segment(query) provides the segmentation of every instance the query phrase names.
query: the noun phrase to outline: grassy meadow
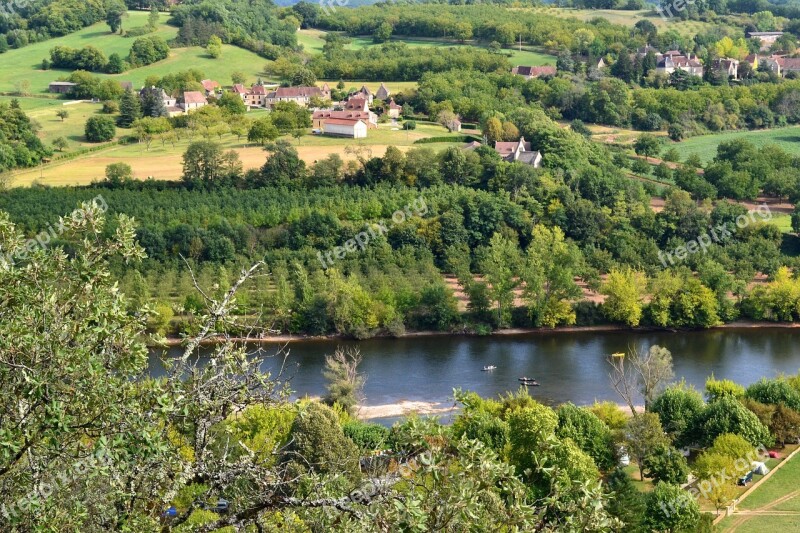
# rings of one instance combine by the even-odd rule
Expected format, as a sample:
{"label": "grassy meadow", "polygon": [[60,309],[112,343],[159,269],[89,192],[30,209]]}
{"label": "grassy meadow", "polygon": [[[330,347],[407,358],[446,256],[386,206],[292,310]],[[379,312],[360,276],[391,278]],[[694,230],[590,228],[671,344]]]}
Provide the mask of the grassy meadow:
{"label": "grassy meadow", "polygon": [[[73,34],[11,50],[3,55],[3,76],[0,80],[0,92],[14,92],[22,80],[28,80],[31,94],[47,94],[49,82],[67,76],[71,73],[65,70],[41,70],[41,60],[49,57],[49,50],[57,45],[79,48],[91,44],[108,55],[116,52],[123,56],[127,55],[135,39],[109,33],[106,23],[98,23]],[[207,77],[215,79],[224,85],[231,85],[231,73],[241,70],[248,78],[248,82],[255,82],[262,73],[266,60],[253,53],[234,46],[224,45],[222,57],[218,59],[211,58],[202,47],[191,47],[172,49],[168,58],[157,63],[116,75],[98,74],[103,77],[126,81],[132,81],[135,87],[141,86],[147,77],[152,75],[161,76],[172,72],[194,68],[201,70]],[[146,25],[148,13],[130,12],[123,22],[123,29]],[[167,40],[175,37],[178,29],[166,25],[167,14],[161,14],[162,23],[152,35],[159,35]]]}
{"label": "grassy meadow", "polygon": [[716,154],[717,146],[723,142],[742,138],[746,139],[759,147],[768,144],[775,144],[793,155],[800,156],[800,126],[763,130],[728,132],[717,134],[693,137],[673,145],[681,154],[684,159],[694,152],[705,162],[712,160]]}

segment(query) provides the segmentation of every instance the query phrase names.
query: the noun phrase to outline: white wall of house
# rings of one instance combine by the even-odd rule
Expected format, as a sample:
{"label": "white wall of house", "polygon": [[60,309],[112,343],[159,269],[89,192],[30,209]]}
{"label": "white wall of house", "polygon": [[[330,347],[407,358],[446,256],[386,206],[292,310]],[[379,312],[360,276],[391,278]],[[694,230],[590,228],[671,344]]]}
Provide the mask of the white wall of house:
{"label": "white wall of house", "polygon": [[363,121],[359,121],[351,125],[345,125],[325,123],[324,126],[324,133],[332,135],[337,135],[355,138],[367,138],[367,126]]}

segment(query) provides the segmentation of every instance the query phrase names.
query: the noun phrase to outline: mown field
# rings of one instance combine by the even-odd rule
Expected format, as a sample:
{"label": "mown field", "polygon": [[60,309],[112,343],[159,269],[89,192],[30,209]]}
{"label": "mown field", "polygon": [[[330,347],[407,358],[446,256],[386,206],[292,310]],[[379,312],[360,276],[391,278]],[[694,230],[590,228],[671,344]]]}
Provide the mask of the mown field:
{"label": "mown field", "polygon": [[[556,57],[552,55],[539,51],[524,48],[522,49],[507,49],[502,52],[507,54],[512,65],[528,65],[535,66],[547,64],[555,65]],[[303,45],[306,51],[313,53],[321,52],[324,42],[323,38],[326,32],[312,29],[298,30],[298,42]],[[461,46],[481,46],[474,43],[463,44],[449,40],[428,39],[422,38],[408,38],[398,37],[391,40],[405,43],[410,47],[440,47],[445,48]],[[364,49],[373,46],[377,46],[369,36],[353,38],[346,48],[353,50]]]}
{"label": "mown field", "polygon": [[800,156],[800,126],[763,130],[728,132],[724,133],[694,137],[673,145],[681,154],[684,159],[694,152],[705,162],[714,158],[718,145],[723,142],[743,138],[758,146],[769,144],[775,144],[793,155]]}
{"label": "mown field", "polygon": [[[167,180],[179,179],[182,172],[182,156],[191,141],[185,137],[174,145],[162,144],[160,140],[153,141],[149,150],[142,144],[119,145],[64,161],[58,161],[39,167],[17,171],[12,174],[12,186],[27,186],[34,182],[55,186],[87,184],[103,178],[106,166],[112,163],[123,162],[131,165],[136,179],[152,178]],[[436,136],[455,136],[441,126],[430,124],[418,124],[417,129],[412,131],[396,130],[386,123],[375,130],[370,130],[368,138],[359,140],[310,135],[305,136],[298,140],[291,137],[286,137],[296,148],[301,158],[309,164],[335,153],[347,160],[355,159],[355,155],[347,152],[347,147],[362,147],[365,156],[381,157],[389,146],[396,146],[405,151],[411,147],[415,140]],[[250,145],[230,134],[223,137],[221,141],[225,148],[237,151],[246,169],[261,167],[267,157],[261,146]],[[420,144],[438,151],[455,144],[449,143]],[[126,134],[127,130],[118,130],[119,135]],[[198,135],[192,140],[200,140],[202,136]]]}
{"label": "mown field", "polygon": [[[24,80],[29,81],[31,94],[47,93],[48,83],[62,77],[67,77],[71,72],[62,70],[41,70],[41,60],[49,57],[50,49],[58,45],[78,48],[91,44],[108,55],[116,52],[123,56],[127,56],[134,39],[111,34],[106,23],[99,23],[72,34],[9,51],[3,55],[3,75],[0,79],[0,92],[12,92],[18,89],[18,84]],[[158,63],[116,75],[97,74],[101,76],[124,81],[132,81],[135,87],[141,86],[147,77],[152,75],[161,76],[172,72],[194,68],[201,70],[207,77],[215,79],[224,85],[231,85],[231,73],[241,70],[248,78],[249,83],[255,82],[259,76],[263,76],[263,68],[267,61],[256,54],[233,46],[225,45],[221,59],[212,59],[202,47],[190,47],[171,50],[169,58]],[[146,25],[147,13],[131,12],[123,22],[124,29]],[[177,29],[166,25],[167,14],[161,14],[162,23],[154,33],[170,40],[177,34]]]}

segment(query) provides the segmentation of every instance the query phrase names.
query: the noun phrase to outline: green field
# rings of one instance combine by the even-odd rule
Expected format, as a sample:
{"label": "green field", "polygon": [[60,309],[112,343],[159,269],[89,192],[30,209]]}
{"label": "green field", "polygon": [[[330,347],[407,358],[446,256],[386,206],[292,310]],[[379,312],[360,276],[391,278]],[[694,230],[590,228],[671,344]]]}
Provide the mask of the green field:
{"label": "green field", "polygon": [[[106,23],[99,23],[72,34],[10,51],[3,55],[3,76],[0,80],[0,92],[12,92],[17,90],[17,85],[24,80],[29,81],[31,93],[47,93],[48,84],[60,77],[67,77],[71,72],[60,70],[41,70],[41,61],[49,56],[50,49],[57,45],[79,48],[90,44],[102,50],[107,56],[115,52],[126,57],[134,39],[110,34]],[[141,86],[147,77],[153,75],[162,76],[168,73],[194,68],[201,70],[209,78],[215,79],[224,85],[231,85],[231,72],[241,71],[249,78],[247,83],[254,83],[260,75],[267,61],[256,54],[233,46],[224,45],[221,59],[213,59],[200,47],[192,47],[172,49],[169,58],[163,61],[117,75],[98,75],[122,81],[132,81],[135,87]],[[124,28],[146,25],[147,13],[131,12],[123,22]],[[170,40],[177,34],[177,29],[162,23],[154,33]],[[162,14],[163,23],[168,15]]]}
{"label": "green field", "polygon": [[[512,65],[526,65],[535,66],[548,64],[555,65],[556,57],[552,55],[525,47],[521,50],[517,49],[507,49],[502,52],[508,55]],[[402,42],[413,48],[422,47],[447,48],[462,46],[482,47],[478,43],[463,44],[449,40],[398,37],[391,40]],[[297,38],[299,43],[303,45],[306,51],[310,53],[321,53],[324,42],[323,38],[326,32],[312,29],[298,30]],[[380,45],[375,44],[370,36],[353,37],[346,48],[352,50],[358,50]]]}
{"label": "green field", "polygon": [[721,522],[720,531],[732,533],[758,533],[771,530],[794,531],[800,530],[800,494],[798,482],[800,478],[800,456],[796,456],[760,486],[738,506],[737,513]]}
{"label": "green field", "polygon": [[670,146],[676,147],[684,159],[693,153],[697,153],[704,162],[711,160],[716,154],[717,146],[722,142],[740,138],[744,138],[759,147],[768,144],[775,144],[794,155],[800,156],[800,125],[790,127],[765,130],[732,132],[694,137]]}

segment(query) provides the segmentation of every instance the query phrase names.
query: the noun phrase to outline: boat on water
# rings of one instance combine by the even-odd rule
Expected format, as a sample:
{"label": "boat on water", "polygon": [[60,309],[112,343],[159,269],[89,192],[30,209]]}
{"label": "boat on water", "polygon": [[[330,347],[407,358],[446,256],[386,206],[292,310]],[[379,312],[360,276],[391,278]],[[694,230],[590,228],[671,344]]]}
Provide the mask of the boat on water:
{"label": "boat on water", "polygon": [[529,386],[539,386],[539,383],[534,378],[521,377],[517,379],[524,385]]}
{"label": "boat on water", "polygon": [[490,366],[484,366],[482,370],[483,371],[491,371],[496,369],[497,367],[493,365],[488,365]]}

